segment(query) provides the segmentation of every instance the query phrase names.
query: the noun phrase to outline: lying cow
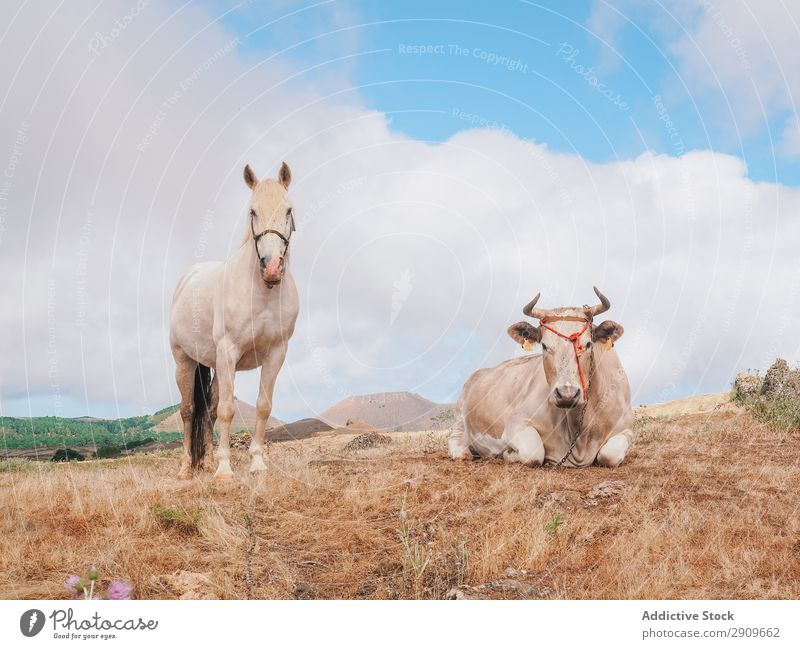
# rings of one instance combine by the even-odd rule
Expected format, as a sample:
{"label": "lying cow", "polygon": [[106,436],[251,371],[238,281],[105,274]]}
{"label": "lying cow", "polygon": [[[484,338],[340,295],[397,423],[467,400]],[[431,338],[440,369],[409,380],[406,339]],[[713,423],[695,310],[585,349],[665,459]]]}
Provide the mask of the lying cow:
{"label": "lying cow", "polygon": [[538,328],[526,322],[516,323],[507,329],[510,336],[529,351],[535,343],[541,343],[543,353],[509,360],[493,368],[478,370],[466,381],[457,405],[456,420],[449,442],[449,453],[454,460],[474,457],[500,457],[529,465],[548,463],[583,468],[595,462],[613,468],[622,462],[631,444],[633,418],[628,380],[613,345],[623,332],[623,327],[612,320],[593,325],[593,317],[610,309],[610,301],[595,287],[600,304],[590,307],[544,310],[535,308],[539,294],[522,310],[525,315],[539,320]]}

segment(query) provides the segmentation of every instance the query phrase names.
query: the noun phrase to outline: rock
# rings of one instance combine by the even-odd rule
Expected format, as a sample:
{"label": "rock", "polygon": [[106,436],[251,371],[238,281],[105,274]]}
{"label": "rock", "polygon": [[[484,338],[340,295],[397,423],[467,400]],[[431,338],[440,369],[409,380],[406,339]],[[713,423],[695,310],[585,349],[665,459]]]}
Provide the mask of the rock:
{"label": "rock", "polygon": [[526,599],[540,598],[546,595],[549,591],[527,582],[516,579],[509,579],[505,578],[492,582],[488,585],[492,590],[513,595],[515,597]]}
{"label": "rock", "polygon": [[365,584],[360,587],[356,593],[356,597],[361,598],[365,598],[373,594],[378,588],[373,584]]}
{"label": "rock", "polygon": [[297,582],[293,590],[293,598],[299,600],[310,600],[319,598],[319,594],[315,588],[309,584]]}
{"label": "rock", "polygon": [[457,588],[452,588],[445,594],[445,599],[450,600],[462,600],[467,599],[466,593],[462,590]]}
{"label": "rock", "polygon": [[762,380],[760,377],[744,373],[737,374],[733,387],[736,397],[743,399],[753,398],[759,395],[762,389]]}
{"label": "rock", "polygon": [[236,448],[245,450],[249,448],[251,441],[251,436],[247,430],[239,432],[230,434],[230,448]]}
{"label": "rock", "polygon": [[556,491],[545,494],[540,497],[541,506],[544,508],[549,508],[559,506],[565,506],[573,505],[579,502],[581,498],[580,493],[576,491],[567,490],[563,491]]}
{"label": "rock", "polygon": [[213,600],[219,598],[209,574],[192,572],[182,570],[172,574],[159,576],[157,580],[179,596],[177,597],[182,600]]}
{"label": "rock", "polygon": [[353,451],[367,449],[376,447],[386,445],[391,443],[391,437],[375,432],[370,432],[357,436],[348,442],[344,449],[347,451]]}
{"label": "rock", "polygon": [[800,371],[790,369],[787,362],[783,359],[778,358],[767,371],[762,384],[760,393],[768,399],[791,400],[800,397]]}
{"label": "rock", "polygon": [[619,495],[625,492],[628,488],[625,482],[620,480],[603,481],[596,485],[587,493],[586,498],[590,501],[594,501],[599,498],[608,498]]}

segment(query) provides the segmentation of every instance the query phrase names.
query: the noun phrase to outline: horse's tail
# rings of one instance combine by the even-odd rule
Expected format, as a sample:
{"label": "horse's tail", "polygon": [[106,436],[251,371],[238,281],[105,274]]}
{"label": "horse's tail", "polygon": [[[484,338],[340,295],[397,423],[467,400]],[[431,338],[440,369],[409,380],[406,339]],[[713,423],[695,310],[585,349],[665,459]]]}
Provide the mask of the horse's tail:
{"label": "horse's tail", "polygon": [[212,401],[212,381],[210,368],[199,363],[195,371],[193,397],[193,406],[191,437],[191,459],[193,469],[201,466],[205,457],[207,443],[212,437],[214,423],[211,415]]}

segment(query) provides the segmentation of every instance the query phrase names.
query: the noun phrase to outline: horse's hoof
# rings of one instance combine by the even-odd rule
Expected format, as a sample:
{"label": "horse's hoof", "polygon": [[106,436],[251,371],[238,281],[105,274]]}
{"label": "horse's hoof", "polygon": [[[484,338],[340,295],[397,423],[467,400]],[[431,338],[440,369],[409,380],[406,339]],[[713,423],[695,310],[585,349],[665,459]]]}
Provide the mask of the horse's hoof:
{"label": "horse's hoof", "polygon": [[257,460],[253,460],[249,468],[249,473],[254,474],[263,473],[267,471],[267,468],[264,462],[260,458]]}
{"label": "horse's hoof", "polygon": [[214,481],[219,482],[228,482],[232,481],[234,476],[233,472],[229,470],[224,472],[221,472],[218,470],[213,477]]}

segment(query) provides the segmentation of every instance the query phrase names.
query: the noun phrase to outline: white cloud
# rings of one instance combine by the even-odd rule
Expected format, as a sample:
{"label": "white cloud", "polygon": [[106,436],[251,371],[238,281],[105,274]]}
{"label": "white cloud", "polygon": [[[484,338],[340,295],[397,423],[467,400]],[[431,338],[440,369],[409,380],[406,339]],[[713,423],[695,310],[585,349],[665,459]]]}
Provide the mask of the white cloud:
{"label": "white cloud", "polygon": [[[747,137],[763,131],[765,121],[774,117],[796,112],[800,88],[800,71],[795,64],[797,39],[800,34],[800,4],[780,2],[755,2],[739,0],[705,0],[694,5],[692,11],[687,14],[685,3],[669,2],[664,5],[681,26],[680,33],[674,32],[667,37],[669,51],[677,56],[681,75],[694,91],[702,95],[708,93],[717,100],[714,107],[718,120],[732,119],[733,128],[738,137]],[[649,5],[651,20],[658,14],[663,22],[671,22],[660,10],[653,12],[653,5]]]}
{"label": "white cloud", "polygon": [[[766,365],[775,354],[796,358],[798,272],[792,242],[798,240],[798,191],[748,179],[740,159],[701,151],[679,158],[650,154],[619,163],[593,164],[495,130],[468,130],[434,146],[393,133],[385,116],[339,96],[326,98],[286,78],[301,71],[278,59],[262,64],[236,47],[202,65],[235,38],[198,7],[186,7],[172,18],[165,5],[150,3],[96,56],[87,50],[94,33],[108,34],[129,5],[100,6],[88,21],[65,10],[48,21],[32,21],[28,7],[0,45],[4,60],[20,60],[43,23],[34,58],[0,69],[0,88],[8,89],[0,124],[0,165],[11,159],[21,124],[29,124],[7,194],[4,230],[0,236],[0,281],[7,308],[2,313],[0,389],[3,411],[20,411],[29,398],[66,413],[153,410],[177,399],[167,341],[168,304],[178,275],[197,258],[222,259],[241,241],[247,196],[240,170],[249,161],[260,176],[273,173],[282,158],[292,164],[298,227],[292,263],[301,294],[301,316],[276,393],[276,416],[306,416],[351,393],[410,388],[439,400],[454,398],[470,371],[516,354],[505,327],[521,318],[521,306],[541,289],[543,307],[589,302],[595,283],[613,300],[612,318],[623,323],[627,332],[618,347],[631,377],[637,402],[724,388],[738,369]],[[388,325],[397,278],[410,271],[413,285],[392,325]],[[253,400],[255,375],[241,376],[238,394]]]}

